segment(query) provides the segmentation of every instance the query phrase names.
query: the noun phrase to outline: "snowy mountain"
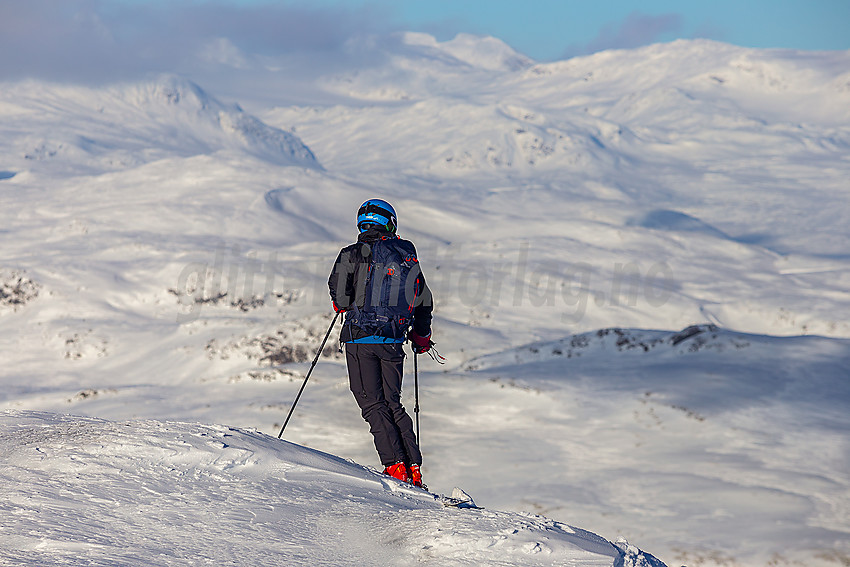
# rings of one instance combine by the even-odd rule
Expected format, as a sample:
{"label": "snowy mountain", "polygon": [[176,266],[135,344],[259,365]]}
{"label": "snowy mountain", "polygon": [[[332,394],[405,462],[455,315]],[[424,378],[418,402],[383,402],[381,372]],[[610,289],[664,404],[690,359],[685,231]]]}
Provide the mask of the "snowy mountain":
{"label": "snowy mountain", "polygon": [[[755,50],[706,41],[682,41],[549,63],[532,62],[494,38],[459,37],[445,43],[417,33],[352,43],[346,68],[294,77],[287,65],[244,57],[246,70],[224,67],[204,80],[171,76],[101,87],[26,81],[0,84],[0,336],[4,461],[8,510],[46,533],[42,550],[58,560],[73,547],[61,533],[94,530],[84,549],[100,558],[117,551],[101,517],[119,517],[136,550],[155,561],[160,545],[142,535],[160,515],[133,522],[115,505],[141,495],[165,499],[163,519],[202,529],[207,517],[283,554],[298,552],[266,536],[292,532],[275,524],[267,491],[284,498],[279,472],[304,466],[291,507],[306,515],[328,505],[326,493],[343,494],[341,517],[352,527],[385,514],[428,517],[429,534],[416,539],[414,523],[403,522],[405,561],[433,553],[434,564],[468,564],[467,541],[494,542],[524,511],[527,530],[506,539],[507,565],[556,562],[576,551],[567,523],[615,540],[621,536],[670,564],[692,567],[790,565],[835,567],[850,558],[849,393],[850,223],[850,54]],[[486,509],[477,528],[415,495],[399,495],[367,469],[303,447],[377,467],[371,438],[348,391],[345,366],[335,345],[327,345],[282,444],[261,434],[276,434],[330,321],[326,276],[339,248],[353,239],[356,207],[370,196],[388,199],[399,211],[400,233],[414,241],[437,302],[433,337],[449,362],[444,369],[420,359],[425,482],[439,493],[460,485]],[[240,495],[265,517],[261,528],[237,511],[222,517],[213,512],[230,504],[215,485],[249,483]],[[325,552],[302,543],[310,560],[334,564],[348,545],[341,541]],[[9,560],[40,545],[23,528],[9,527],[18,538]],[[75,486],[66,493],[46,483],[49,466]],[[33,499],[41,491],[55,514],[37,520]],[[223,558],[243,544],[227,535],[214,553]],[[131,483],[110,471],[140,462]],[[64,524],[62,510],[84,511],[87,519]],[[38,430],[56,433],[42,444],[23,440]],[[376,555],[389,551],[385,532],[377,529]],[[589,558],[611,566],[617,553]],[[524,554],[544,542],[553,553]],[[41,461],[35,445],[56,456]]]}
{"label": "snowy mountain", "polygon": [[[274,163],[316,168],[320,167],[312,153],[298,138],[289,133],[267,125],[245,112],[237,105],[225,105],[189,80],[175,76],[163,76],[152,82],[98,89],[53,85],[30,82],[5,86],[3,90],[4,115],[10,127],[19,120],[27,129],[4,137],[5,167],[42,170],[49,166],[76,173],[95,173],[105,170],[120,170],[171,157],[186,157],[238,149]],[[40,167],[32,167],[29,162],[40,162]]]}

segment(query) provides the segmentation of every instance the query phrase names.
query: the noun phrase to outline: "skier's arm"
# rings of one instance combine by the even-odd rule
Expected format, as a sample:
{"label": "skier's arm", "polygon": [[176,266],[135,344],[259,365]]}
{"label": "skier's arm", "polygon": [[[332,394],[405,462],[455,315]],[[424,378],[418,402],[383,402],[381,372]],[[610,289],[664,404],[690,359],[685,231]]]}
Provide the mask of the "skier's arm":
{"label": "skier's arm", "polygon": [[353,285],[354,267],[351,262],[349,250],[346,248],[340,252],[333,266],[328,282],[329,291],[332,302],[337,310],[344,310],[349,308],[353,301]]}
{"label": "skier's arm", "polygon": [[421,291],[414,304],[413,331],[419,336],[425,338],[429,337],[431,333],[431,326],[433,306],[433,299],[431,291],[426,282],[423,274],[420,272],[419,277]]}

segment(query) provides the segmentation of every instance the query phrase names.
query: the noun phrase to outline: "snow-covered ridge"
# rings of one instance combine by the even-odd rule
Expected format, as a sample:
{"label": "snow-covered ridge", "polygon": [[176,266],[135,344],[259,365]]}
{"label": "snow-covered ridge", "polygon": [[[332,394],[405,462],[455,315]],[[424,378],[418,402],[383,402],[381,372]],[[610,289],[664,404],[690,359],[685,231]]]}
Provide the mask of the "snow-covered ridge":
{"label": "snow-covered ridge", "polygon": [[11,165],[23,170],[60,166],[73,171],[117,170],[176,155],[186,157],[223,151],[241,151],[277,165],[290,165],[320,169],[319,163],[311,150],[295,135],[264,123],[234,104],[224,104],[190,80],[173,75],[166,75],[152,81],[118,85],[101,89],[30,82],[17,83],[0,91],[0,103],[5,103],[5,128],[12,129],[18,124],[26,124],[27,135],[7,138],[8,151],[17,158]]}
{"label": "snow-covered ridge", "polygon": [[441,42],[429,34],[412,32],[407,32],[401,35],[402,41],[405,45],[423,48],[423,53],[443,52],[453,57],[458,61],[475,68],[499,71],[515,71],[527,68],[534,64],[533,60],[519,53],[497,38],[487,36],[483,37],[464,33],[459,34],[452,40]]}
{"label": "snow-covered ridge", "polygon": [[50,566],[86,558],[89,563],[196,565],[200,563],[254,565],[462,565],[497,562],[501,565],[572,565],[576,567],[663,567],[664,563],[624,542],[611,543],[595,534],[538,516],[491,511],[445,508],[434,496],[342,459],[255,432],[226,427],[164,421],[109,421],[40,412],[0,411],[0,462],[4,481],[0,487],[0,524],[5,535],[0,560]]}
{"label": "snow-covered ridge", "polygon": [[[470,68],[460,70],[443,61],[413,50],[391,58],[387,65],[324,78],[324,87],[375,104],[346,107],[283,108],[263,116],[272,123],[293,125],[317,147],[322,147],[323,163],[347,169],[375,170],[403,162],[425,174],[440,176],[496,173],[524,177],[536,177],[545,171],[566,174],[580,183],[584,175],[607,178],[645,163],[654,163],[678,171],[693,165],[729,177],[726,185],[736,183],[739,175],[751,174],[751,161],[771,165],[778,152],[801,165],[828,160],[850,148],[850,92],[846,88],[850,52],[813,54],[775,50],[753,50],[705,40],[692,40],[603,53],[535,66],[521,73]],[[376,145],[381,150],[366,158],[345,144],[336,143],[342,137]],[[410,36],[409,40],[434,51],[453,42],[440,43],[429,36]],[[784,173],[774,164],[764,173],[780,182]],[[314,131],[315,123],[333,124],[333,130]],[[472,38],[462,37],[452,41],[470,42]],[[654,177],[648,170],[641,177]]]}
{"label": "snow-covered ridge", "polygon": [[727,349],[744,349],[750,347],[753,340],[767,342],[766,338],[721,330],[713,324],[691,326],[678,332],[658,331],[646,331],[630,329],[611,328],[567,337],[554,341],[535,343],[500,353],[488,355],[468,361],[463,367],[467,370],[483,370],[503,366],[545,361],[561,358],[570,359],[585,356],[607,359],[614,353],[649,353],[653,351],[663,358],[706,350],[723,351]]}
{"label": "snow-covered ridge", "polygon": [[729,331],[710,324],[690,326],[677,332],[649,330],[610,328],[572,335],[553,341],[541,341],[472,359],[463,365],[463,370],[474,376],[510,376],[512,384],[532,388],[568,388],[577,381],[591,376],[599,389],[622,390],[664,392],[663,397],[676,408],[688,407],[692,415],[716,416],[732,408],[752,404],[801,403],[818,407],[825,422],[832,420],[830,427],[839,430],[847,424],[842,410],[850,400],[850,385],[836,381],[850,362],[850,340],[819,337],[773,337]]}
{"label": "snow-covered ridge", "polygon": [[326,91],[360,100],[379,102],[418,101],[437,94],[458,92],[459,84],[482,86],[494,80],[503,82],[533,65],[533,60],[517,52],[497,38],[460,34],[451,40],[441,42],[427,33],[403,32],[388,38],[367,37],[352,42],[351,48],[362,50],[387,61],[385,66],[356,68],[325,77],[319,82]]}

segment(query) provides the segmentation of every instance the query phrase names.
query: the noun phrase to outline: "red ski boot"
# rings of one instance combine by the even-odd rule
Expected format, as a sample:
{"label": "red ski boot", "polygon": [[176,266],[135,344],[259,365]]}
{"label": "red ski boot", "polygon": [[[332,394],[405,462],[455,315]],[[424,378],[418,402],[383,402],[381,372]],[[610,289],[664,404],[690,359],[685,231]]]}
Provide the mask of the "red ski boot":
{"label": "red ski boot", "polygon": [[408,474],[407,467],[404,462],[399,462],[392,465],[388,466],[384,469],[383,474],[393,477],[404,482],[411,482],[410,478]]}
{"label": "red ski boot", "polygon": [[411,464],[409,471],[409,482],[415,486],[422,488],[425,488],[422,481],[422,477],[419,464]]}

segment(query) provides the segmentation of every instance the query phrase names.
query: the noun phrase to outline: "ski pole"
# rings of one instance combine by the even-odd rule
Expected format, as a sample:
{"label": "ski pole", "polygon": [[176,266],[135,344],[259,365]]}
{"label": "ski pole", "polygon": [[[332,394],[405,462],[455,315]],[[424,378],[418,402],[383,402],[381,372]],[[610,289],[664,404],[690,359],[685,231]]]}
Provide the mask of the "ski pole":
{"label": "ski pole", "polygon": [[325,344],[341,312],[337,312],[319,348],[308,372],[292,405],[285,421],[278,435],[279,440],[281,438],[284,431],[305,388],[307,382],[323,350]]}
{"label": "ski pole", "polygon": [[415,403],[414,408],[416,431],[415,431],[417,442],[421,445],[420,433],[419,414],[420,410],[419,405],[418,371],[418,354],[414,352],[414,383]]}

